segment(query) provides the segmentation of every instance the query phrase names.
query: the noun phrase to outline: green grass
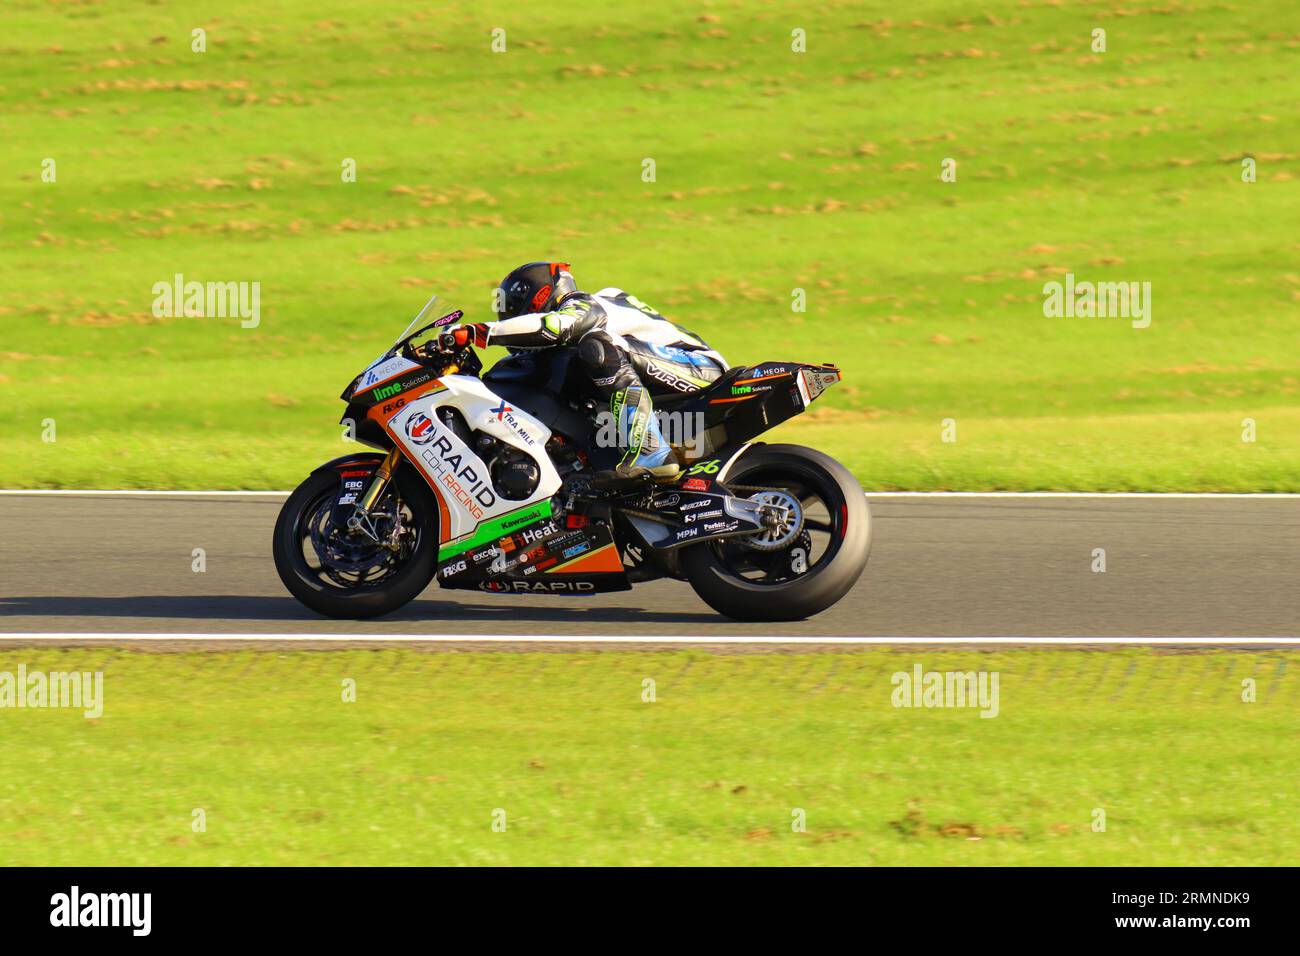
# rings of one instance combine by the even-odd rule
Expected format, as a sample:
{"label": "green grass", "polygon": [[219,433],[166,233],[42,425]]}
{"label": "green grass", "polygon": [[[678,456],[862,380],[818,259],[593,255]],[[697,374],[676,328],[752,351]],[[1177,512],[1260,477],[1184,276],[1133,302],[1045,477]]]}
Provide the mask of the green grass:
{"label": "green grass", "polygon": [[[484,319],[491,289],[508,268],[533,257],[566,258],[586,286],[622,285],[704,335],[736,363],[782,358],[840,362],[847,378],[787,433],[848,460],[868,487],[1300,490],[1300,252],[1294,102],[1300,90],[1300,6],[1282,0],[1233,6],[1207,0],[1042,5],[968,0],[807,5],[773,0],[555,5],[537,8],[504,2],[416,7],[321,0],[233,0],[207,15],[146,3],[67,5],[11,0],[0,14],[0,289],[0,380],[8,412],[0,421],[0,486],[292,487],[312,465],[341,452],[338,392],[396,333],[431,290]],[[1081,279],[1151,281],[1154,320],[1142,331],[1119,319],[1045,319],[1041,286],[1070,270]],[[260,281],[263,324],[246,331],[233,319],[152,317],[153,285],[178,273],[200,281]],[[1242,156],[1258,159],[1258,182],[1241,182]],[[208,29],[207,53],[190,52],[190,30]],[[958,182],[939,182],[943,158],[958,160]],[[490,52],[492,28],[506,28],[507,53]],[[957,444],[940,442],[942,419],[957,421]],[[1107,53],[1088,49],[1095,27],[1107,29]],[[790,51],[792,29],[807,31],[807,53]],[[791,312],[792,289],[807,290],[807,312]],[[56,420],[58,443],[42,444],[42,421]],[[341,161],[357,160],[357,182],[341,182]],[[42,159],[57,161],[57,182],[41,182]],[[1242,442],[1242,419],[1255,419],[1259,440]],[[656,182],[641,181],[644,158],[656,160]]]}
{"label": "green grass", "polygon": [[[1294,799],[1300,751],[1277,746],[1298,732],[1296,656],[1289,652],[1023,650],[1012,652],[892,650],[739,655],[698,652],[429,653],[414,651],[144,653],[104,649],[4,649],[0,670],[104,670],[105,710],[97,721],[68,710],[0,710],[9,732],[0,754],[0,865],[479,864],[1277,865],[1294,863],[1300,842]],[[1000,673],[998,717],[984,720],[975,710],[895,709],[890,676],[920,663],[926,670],[986,670]],[[341,701],[343,680],[356,681],[356,702]],[[1256,681],[1256,703],[1241,700],[1246,678]],[[806,813],[806,832],[792,831],[793,810]],[[645,679],[655,681],[655,701],[642,702]],[[191,827],[196,808],[207,815],[204,833]],[[505,832],[491,829],[497,809],[505,810]],[[1105,832],[1092,830],[1097,808],[1105,812]]]}

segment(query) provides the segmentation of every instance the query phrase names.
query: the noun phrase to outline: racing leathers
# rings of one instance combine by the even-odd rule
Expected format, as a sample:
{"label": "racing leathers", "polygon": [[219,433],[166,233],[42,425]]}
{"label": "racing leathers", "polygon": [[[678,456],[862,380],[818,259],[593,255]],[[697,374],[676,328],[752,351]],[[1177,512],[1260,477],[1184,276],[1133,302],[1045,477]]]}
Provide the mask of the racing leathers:
{"label": "racing leathers", "polygon": [[471,326],[476,346],[501,345],[515,351],[559,347],[576,347],[579,359],[598,393],[609,402],[623,455],[615,471],[622,477],[635,477],[647,470],[656,477],[670,477],[680,472],[671,448],[665,439],[653,407],[653,396],[694,392],[719,378],[727,369],[725,360],[699,337],[675,325],[635,297],[618,288],[605,288],[594,294],[574,292],[553,311],[529,314]]}

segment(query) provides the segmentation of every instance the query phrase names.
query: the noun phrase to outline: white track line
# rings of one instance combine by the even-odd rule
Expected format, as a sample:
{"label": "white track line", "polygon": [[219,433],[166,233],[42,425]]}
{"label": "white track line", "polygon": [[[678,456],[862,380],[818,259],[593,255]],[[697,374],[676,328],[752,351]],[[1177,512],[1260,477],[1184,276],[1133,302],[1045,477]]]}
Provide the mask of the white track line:
{"label": "white track line", "polygon": [[715,636],[697,635],[632,636],[626,635],[521,635],[435,634],[425,635],[368,633],[358,634],[192,633],[160,634],[156,633],[67,632],[63,633],[0,633],[0,641],[23,640],[79,640],[147,642],[201,641],[308,642],[338,643],[349,642],[553,644],[752,645],[806,646],[811,645],[988,644],[1093,645],[1300,645],[1300,637],[954,637],[822,636],[796,637],[722,635]]}
{"label": "white track line", "polygon": [[[1112,499],[1125,498],[1148,499],[1281,499],[1300,498],[1300,493],[1229,493],[1207,492],[1057,492],[1053,491],[1025,492],[1000,491],[992,492],[931,491],[927,492],[900,491],[865,492],[867,498],[1051,498]],[[288,497],[290,491],[150,490],[0,489],[0,495],[19,496],[95,496],[126,497],[208,497],[227,498],[250,497]]]}

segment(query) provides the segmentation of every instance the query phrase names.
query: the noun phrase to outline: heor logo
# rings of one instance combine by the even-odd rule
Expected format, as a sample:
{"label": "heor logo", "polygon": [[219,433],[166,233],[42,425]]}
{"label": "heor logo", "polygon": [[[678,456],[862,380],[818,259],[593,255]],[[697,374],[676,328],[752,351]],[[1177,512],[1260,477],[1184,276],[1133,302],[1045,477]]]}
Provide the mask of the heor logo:
{"label": "heor logo", "polygon": [[362,388],[368,387],[382,383],[406,371],[419,368],[418,364],[402,357],[398,356],[387,360],[367,370],[362,380]]}

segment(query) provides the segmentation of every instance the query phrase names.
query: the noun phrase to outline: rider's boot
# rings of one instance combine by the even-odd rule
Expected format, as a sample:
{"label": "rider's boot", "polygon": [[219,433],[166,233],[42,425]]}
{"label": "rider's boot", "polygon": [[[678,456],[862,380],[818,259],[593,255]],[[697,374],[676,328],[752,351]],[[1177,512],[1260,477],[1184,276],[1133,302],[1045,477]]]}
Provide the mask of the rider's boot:
{"label": "rider's boot", "polygon": [[611,410],[617,423],[620,446],[626,449],[624,457],[614,469],[595,473],[592,477],[593,484],[604,488],[675,479],[681,472],[671,447],[663,437],[648,391],[639,383],[619,390],[611,397]]}

